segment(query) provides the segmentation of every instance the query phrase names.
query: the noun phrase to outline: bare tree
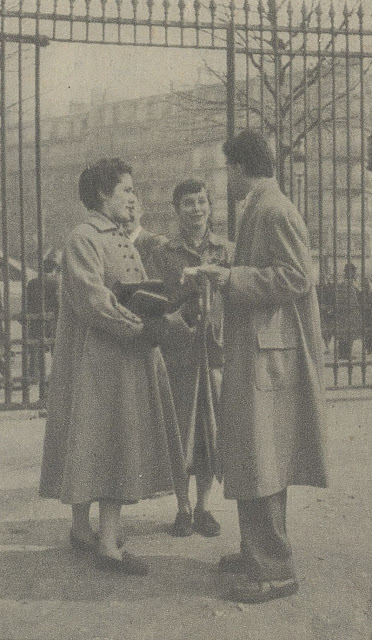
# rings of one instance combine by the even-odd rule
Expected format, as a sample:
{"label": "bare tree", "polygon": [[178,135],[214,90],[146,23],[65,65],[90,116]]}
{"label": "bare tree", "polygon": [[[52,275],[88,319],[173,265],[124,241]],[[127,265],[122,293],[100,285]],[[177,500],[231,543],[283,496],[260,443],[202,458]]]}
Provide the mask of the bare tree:
{"label": "bare tree", "polygon": [[[234,33],[237,57],[244,55],[246,67],[251,70],[245,81],[236,83],[236,106],[237,120],[252,121],[276,140],[279,179],[281,186],[285,186],[285,163],[289,157],[294,158],[312,131],[331,124],[335,117],[336,103],[341,103],[358,92],[362,75],[368,74],[372,62],[365,63],[361,72],[358,58],[351,60],[340,54],[340,40],[349,32],[352,19],[361,27],[364,16],[362,6],[344,7],[342,12],[337,14],[332,4],[327,14],[312,0],[310,5],[303,4],[295,25],[293,5],[285,0],[258,0],[257,11],[252,11],[247,1],[244,5],[245,24],[236,23]],[[174,94],[180,107],[196,114],[203,113],[205,123],[210,127],[221,127],[226,107],[225,94],[211,98],[207,91],[184,92]],[[207,74],[227,88],[227,75],[204,62]],[[220,19],[231,25],[231,5],[220,15]],[[346,65],[349,65],[350,80],[347,86],[339,80],[345,78]],[[283,30],[279,24],[279,18],[286,15],[286,26]],[[252,28],[255,19],[256,28]]]}

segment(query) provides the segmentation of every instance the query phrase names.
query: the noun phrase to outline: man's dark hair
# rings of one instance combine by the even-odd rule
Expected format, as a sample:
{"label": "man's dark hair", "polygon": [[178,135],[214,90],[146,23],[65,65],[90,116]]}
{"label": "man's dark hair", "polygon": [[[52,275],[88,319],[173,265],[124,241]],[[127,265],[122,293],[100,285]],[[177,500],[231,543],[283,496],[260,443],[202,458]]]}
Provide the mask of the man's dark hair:
{"label": "man's dark hair", "polygon": [[110,196],[124,174],[132,175],[132,170],[131,166],[127,164],[119,158],[108,159],[104,158],[93,165],[87,167],[81,174],[79,180],[79,196],[81,201],[88,210],[99,211],[102,205],[102,201],[100,192]]}
{"label": "man's dark hair", "polygon": [[243,131],[238,135],[224,143],[223,148],[228,164],[238,164],[242,166],[249,177],[273,177],[275,162],[273,153],[266,138],[259,131],[248,129]]}
{"label": "man's dark hair", "polygon": [[182,197],[188,194],[195,194],[200,192],[205,188],[207,195],[210,206],[211,203],[210,195],[206,186],[204,182],[200,180],[194,179],[187,179],[176,186],[173,192],[172,202],[175,209],[178,211]]}

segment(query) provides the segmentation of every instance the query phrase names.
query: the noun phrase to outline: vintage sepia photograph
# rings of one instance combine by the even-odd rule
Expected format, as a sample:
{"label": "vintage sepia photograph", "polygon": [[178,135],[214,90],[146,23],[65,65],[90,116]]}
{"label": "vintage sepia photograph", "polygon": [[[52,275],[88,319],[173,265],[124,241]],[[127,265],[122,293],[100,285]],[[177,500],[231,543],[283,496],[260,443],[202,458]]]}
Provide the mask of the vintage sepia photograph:
{"label": "vintage sepia photograph", "polygon": [[372,0],[0,0],[0,640],[372,640],[371,457],[372,435]]}

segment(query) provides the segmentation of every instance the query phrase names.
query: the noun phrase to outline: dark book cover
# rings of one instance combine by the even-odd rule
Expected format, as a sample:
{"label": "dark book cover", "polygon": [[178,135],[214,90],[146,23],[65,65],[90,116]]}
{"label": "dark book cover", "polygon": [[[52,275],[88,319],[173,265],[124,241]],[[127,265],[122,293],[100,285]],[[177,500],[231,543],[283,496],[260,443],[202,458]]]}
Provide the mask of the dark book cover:
{"label": "dark book cover", "polygon": [[165,294],[164,283],[160,280],[149,280],[145,281],[132,283],[126,283],[116,282],[112,289],[119,303],[128,308],[134,313],[141,317],[158,317],[170,310],[171,306],[169,300]]}

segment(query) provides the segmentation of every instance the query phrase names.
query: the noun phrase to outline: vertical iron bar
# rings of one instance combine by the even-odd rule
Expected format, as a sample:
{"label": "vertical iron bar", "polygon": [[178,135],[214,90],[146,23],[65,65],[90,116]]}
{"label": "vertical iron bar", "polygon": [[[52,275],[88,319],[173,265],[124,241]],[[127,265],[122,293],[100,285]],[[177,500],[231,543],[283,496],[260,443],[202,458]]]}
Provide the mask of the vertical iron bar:
{"label": "vertical iron bar", "polygon": [[303,73],[304,91],[303,95],[304,99],[304,177],[303,181],[304,191],[303,197],[304,205],[304,220],[307,226],[309,223],[308,192],[308,154],[309,150],[308,147],[308,109],[309,105],[308,94],[308,72],[307,49],[308,35],[307,12],[306,4],[304,0],[302,8],[303,28]]}
{"label": "vertical iron bar", "polygon": [[321,32],[322,26],[322,11],[319,3],[316,9],[318,35],[317,33],[318,45],[317,49],[318,57],[318,64],[317,103],[317,121],[318,155],[318,189],[317,189],[319,208],[319,224],[318,231],[319,237],[318,241],[319,259],[319,303],[322,310],[324,301],[323,297],[324,285],[324,237],[323,186],[323,152],[322,117],[322,93],[323,89],[322,74],[322,36]]}
{"label": "vertical iron bar", "polygon": [[85,0],[86,8],[86,34],[85,38],[86,42],[89,42],[89,34],[90,14],[90,10],[91,0]]}
{"label": "vertical iron bar", "polygon": [[137,16],[138,0],[131,0],[133,12],[133,44],[137,44]]}
{"label": "vertical iron bar", "polygon": [[[362,303],[362,360],[361,365],[362,381],[362,385],[366,387],[366,373],[367,369],[366,358],[367,354],[366,343],[366,333],[367,327],[366,316],[366,304],[370,304],[371,292],[368,287],[366,291],[366,216],[366,200],[365,195],[366,187],[365,164],[365,100],[364,69],[364,41],[363,37],[364,31],[364,13],[362,4],[360,4],[357,14],[359,19],[359,37],[360,53],[359,64],[360,86],[360,108],[361,138],[360,136],[361,150],[360,156],[361,158],[361,277],[362,287],[361,291]],[[368,327],[370,332],[372,327]],[[371,335],[368,339],[371,340]]]}
{"label": "vertical iron bar", "polygon": [[281,190],[285,193],[285,183],[284,166],[285,156],[282,142],[281,121],[281,78],[282,70],[281,57],[279,52],[278,39],[278,29],[277,18],[278,20],[277,6],[275,0],[268,0],[268,6],[270,17],[270,23],[272,28],[271,37],[271,42],[274,55],[275,110],[275,137],[276,159],[276,176]]}
{"label": "vertical iron bar", "polygon": [[148,17],[149,29],[149,43],[152,44],[153,36],[153,19],[152,21],[153,14],[154,0],[147,0],[146,5],[147,3],[149,19]]}
{"label": "vertical iron bar", "polygon": [[122,41],[121,34],[121,15],[122,1],[124,0],[116,0],[117,10],[117,17],[118,25],[117,34],[118,42],[120,45]]}
{"label": "vertical iron bar", "polygon": [[[350,93],[350,53],[349,30],[349,10],[345,3],[344,13],[345,21],[345,79],[346,101],[346,192],[347,236],[347,265],[350,265],[352,249],[351,242],[352,231],[351,192],[351,166],[350,162],[351,148],[351,134],[350,130],[351,116]],[[347,292],[348,340],[351,341],[352,330],[351,325],[351,291],[352,283],[349,276],[347,283]],[[352,355],[350,352],[348,363],[348,384],[352,385],[352,376],[353,370]]]}
{"label": "vertical iron bar", "polygon": [[23,146],[23,73],[22,44],[21,40],[22,36],[22,16],[21,14],[23,2],[22,0],[20,4],[19,29],[20,40],[18,46],[18,152],[19,180],[19,198],[20,220],[20,239],[21,261],[22,297],[21,299],[22,311],[22,402],[25,404],[29,403],[28,351],[28,330],[27,307],[27,281],[26,258],[25,231],[24,185]]}
{"label": "vertical iron bar", "polygon": [[39,363],[40,377],[40,400],[44,402],[46,393],[45,378],[45,312],[44,289],[43,248],[43,221],[41,191],[41,133],[40,110],[40,45],[39,40],[40,18],[40,6],[41,0],[37,0],[37,11],[35,27],[36,40],[35,47],[35,177],[36,199],[37,236],[38,244],[38,275],[40,282],[40,315],[39,313],[40,325]]}
{"label": "vertical iron bar", "polygon": [[249,0],[245,0],[244,4],[245,18],[245,39],[246,51],[245,60],[246,66],[245,89],[246,111],[246,125],[248,129],[250,126],[250,86],[249,88],[250,80],[250,74],[249,51],[249,17],[250,7],[248,1]]}
{"label": "vertical iron bar", "polygon": [[106,8],[107,0],[101,0],[102,21],[102,42],[105,42],[106,32]]}
{"label": "vertical iron bar", "polygon": [[260,46],[260,106],[260,127],[262,134],[265,128],[264,123],[265,110],[264,107],[264,8],[262,0],[259,0],[258,4],[259,22]]}
{"label": "vertical iron bar", "polygon": [[210,0],[210,4],[211,22],[211,44],[213,48],[215,44],[215,18],[216,14],[217,6],[216,0]]}
{"label": "vertical iron bar", "polygon": [[74,17],[74,6],[75,0],[70,0],[70,40],[73,41],[73,35]]}
{"label": "vertical iron bar", "polygon": [[337,261],[338,251],[337,234],[338,228],[337,205],[337,193],[338,185],[336,169],[338,165],[337,148],[336,108],[336,45],[335,41],[337,32],[335,28],[335,10],[332,2],[329,13],[331,24],[331,67],[332,87],[331,91],[332,95],[332,190],[333,218],[333,244],[332,248],[333,256],[333,298],[334,306],[333,310],[334,324],[334,361],[333,365],[334,381],[335,386],[338,386],[339,380],[338,341],[338,321],[339,317],[338,298],[338,265]]}
{"label": "vertical iron bar", "polygon": [[[235,104],[236,82],[235,53],[235,29],[234,14],[232,14],[230,23],[227,28],[226,38],[227,50],[227,80],[226,89],[227,93],[226,97],[227,117],[227,139],[230,140],[234,137],[235,131]],[[227,189],[228,219],[228,236],[229,240],[234,240],[236,228],[236,205],[235,200],[228,182]]]}
{"label": "vertical iron bar", "polygon": [[168,46],[168,24],[169,16],[170,0],[163,0],[164,16],[164,20],[165,40],[165,46]]}
{"label": "vertical iron bar", "polygon": [[180,19],[180,35],[181,47],[185,46],[184,45],[184,14],[186,6],[185,1],[183,0],[179,0],[178,4]]}
{"label": "vertical iron bar", "polygon": [[0,87],[0,103],[1,125],[0,137],[1,161],[1,196],[2,218],[2,245],[3,249],[2,270],[3,286],[4,332],[4,347],[3,372],[4,381],[5,405],[11,404],[12,392],[11,355],[10,286],[8,240],[7,184],[6,170],[7,165],[6,105],[6,44],[4,36],[5,26],[5,0],[1,0],[1,10],[2,10],[0,31],[1,35],[0,50],[1,55],[0,62],[0,70],[1,74]]}
{"label": "vertical iron bar", "polygon": [[195,0],[194,2],[195,20],[196,40],[196,47],[198,48],[200,45],[200,11],[201,5],[200,0]]}
{"label": "vertical iron bar", "polygon": [[293,44],[292,40],[293,34],[292,32],[293,28],[293,8],[292,3],[290,0],[287,7],[288,19],[289,49],[289,138],[290,156],[289,179],[289,192],[290,198],[293,202],[294,194],[294,183],[293,150]]}
{"label": "vertical iron bar", "polygon": [[57,14],[58,0],[54,0],[53,7],[53,15],[52,17],[53,21],[52,38],[54,39],[56,38],[57,18]]}

